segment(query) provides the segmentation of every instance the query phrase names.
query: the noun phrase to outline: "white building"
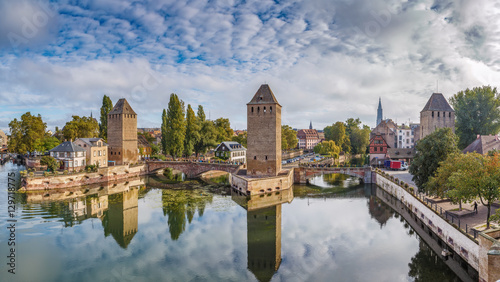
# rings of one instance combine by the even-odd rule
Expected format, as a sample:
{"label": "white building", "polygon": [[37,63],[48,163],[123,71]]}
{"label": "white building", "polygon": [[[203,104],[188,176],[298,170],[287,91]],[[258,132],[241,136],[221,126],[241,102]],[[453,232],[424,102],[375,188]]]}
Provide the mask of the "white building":
{"label": "white building", "polygon": [[84,169],[86,165],[86,150],[77,145],[70,141],[65,141],[56,147],[50,150],[50,156],[54,157],[57,161],[62,161],[61,169],[70,170],[77,170]]}
{"label": "white building", "polygon": [[247,149],[237,142],[229,141],[225,141],[218,145],[214,152],[216,157],[222,158],[232,162],[235,162],[246,163],[246,151]]}
{"label": "white building", "polygon": [[403,125],[399,127],[396,129],[397,133],[397,148],[413,148],[415,144],[415,127],[413,126],[408,127],[403,124]]}

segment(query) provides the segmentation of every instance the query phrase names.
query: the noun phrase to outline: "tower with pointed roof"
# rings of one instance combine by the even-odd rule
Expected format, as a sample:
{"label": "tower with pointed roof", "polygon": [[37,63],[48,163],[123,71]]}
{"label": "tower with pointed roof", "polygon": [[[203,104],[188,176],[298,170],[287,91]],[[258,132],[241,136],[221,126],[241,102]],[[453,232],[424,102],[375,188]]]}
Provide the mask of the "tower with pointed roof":
{"label": "tower with pointed roof", "polygon": [[310,122],[309,129],[313,129],[312,122],[311,120]]}
{"label": "tower with pointed roof", "polygon": [[448,127],[452,129],[453,133],[455,130],[455,114],[453,108],[449,104],[445,98],[442,93],[433,93],[428,101],[420,113],[420,139],[421,139],[434,132],[436,129]]}
{"label": "tower with pointed roof", "polygon": [[252,176],[276,176],[281,170],[281,107],[268,84],[262,84],[251,100],[247,105],[247,175]]}
{"label": "tower with pointed roof", "polygon": [[128,103],[126,99],[122,98],[116,104],[112,110],[108,113],[108,132],[107,130],[108,138],[109,152],[108,161],[114,161],[116,165],[128,164],[138,162],[137,131],[137,115]]}
{"label": "tower with pointed roof", "polygon": [[376,126],[378,126],[381,122],[383,118],[383,112],[381,104],[381,99],[379,96],[379,103],[377,111],[377,115]]}

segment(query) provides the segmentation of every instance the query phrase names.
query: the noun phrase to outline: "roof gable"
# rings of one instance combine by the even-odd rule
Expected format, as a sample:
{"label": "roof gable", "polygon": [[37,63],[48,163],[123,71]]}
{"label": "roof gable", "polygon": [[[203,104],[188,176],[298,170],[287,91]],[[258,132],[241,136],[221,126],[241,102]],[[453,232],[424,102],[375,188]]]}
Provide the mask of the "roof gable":
{"label": "roof gable", "polygon": [[86,152],[86,150],[77,145],[70,141],[66,141],[62,143],[49,151],[50,152]]}
{"label": "roof gable", "polygon": [[215,151],[243,151],[248,150],[244,147],[240,144],[240,143],[232,141],[225,141],[221,143],[216,147]]}
{"label": "roof gable", "polygon": [[248,104],[271,104],[269,103],[279,104],[268,84],[262,84],[251,100]]}
{"label": "roof gable", "polygon": [[443,111],[454,112],[453,108],[452,108],[446,100],[442,93],[433,93],[424,107],[421,112],[428,111]]}
{"label": "roof gable", "polygon": [[500,137],[496,135],[480,135],[480,136],[465,148],[462,152],[465,153],[472,152],[476,152],[480,154],[486,154],[490,151],[495,150],[493,149],[500,150]]}
{"label": "roof gable", "polygon": [[135,111],[133,110],[125,98],[122,98],[117,102],[113,108],[109,113],[110,114],[132,114],[136,115]]}

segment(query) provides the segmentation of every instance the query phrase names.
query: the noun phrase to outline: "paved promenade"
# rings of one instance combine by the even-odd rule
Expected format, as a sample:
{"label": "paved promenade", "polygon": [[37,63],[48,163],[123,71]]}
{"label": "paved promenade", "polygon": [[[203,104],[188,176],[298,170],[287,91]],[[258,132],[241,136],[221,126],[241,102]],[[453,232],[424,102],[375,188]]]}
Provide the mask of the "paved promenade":
{"label": "paved promenade", "polygon": [[[485,228],[487,213],[487,207],[482,205],[478,199],[478,209],[477,213],[473,213],[469,215],[460,217],[460,227],[465,230],[467,227],[467,231],[469,234],[473,234],[471,227],[481,231]],[[449,211],[460,208],[458,204],[453,204],[448,201],[442,202],[438,202],[442,199],[432,197],[428,197],[421,193],[420,195],[426,199],[436,202],[435,204],[432,204],[433,209],[443,213],[443,217],[445,212],[445,211]],[[391,175],[407,183],[415,189],[416,189],[416,185],[412,180],[412,175],[407,171],[396,171],[381,169]],[[473,203],[462,203],[463,210],[473,211]],[[492,206],[491,209],[491,214],[494,214],[497,208]],[[456,217],[453,219],[454,223],[458,225],[458,218]],[[450,216],[447,218],[451,220]],[[481,228],[482,224],[485,226]]]}

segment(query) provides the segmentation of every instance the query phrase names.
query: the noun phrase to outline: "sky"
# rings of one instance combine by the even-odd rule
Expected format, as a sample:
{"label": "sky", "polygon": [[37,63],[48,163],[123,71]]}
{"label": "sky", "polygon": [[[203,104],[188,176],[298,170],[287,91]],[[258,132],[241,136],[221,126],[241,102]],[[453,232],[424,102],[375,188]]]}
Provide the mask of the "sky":
{"label": "sky", "polygon": [[162,0],[141,1],[117,0],[56,1],[0,0],[0,129],[8,131],[9,122],[27,112],[41,115],[48,128],[62,127],[74,115],[99,117],[103,95],[109,95],[113,103],[125,97],[138,115],[138,127],[160,127],[162,110],[167,108],[170,94],[175,93],[195,110],[201,104],[210,119],[229,118],[233,129],[246,129],[246,106],[261,84],[268,83],[282,107],[282,123],[299,129],[308,127],[311,120],[314,128],[321,129],[338,121],[359,117],[364,124],[375,127],[379,96],[382,100],[384,116],[400,123],[419,122],[419,113],[432,93],[438,91],[448,98],[459,91],[484,85],[498,86],[500,79],[500,26],[499,21],[500,1],[482,0],[424,0],[420,1],[374,0],[292,0],[288,1],[250,0],[196,0],[192,1]]}

